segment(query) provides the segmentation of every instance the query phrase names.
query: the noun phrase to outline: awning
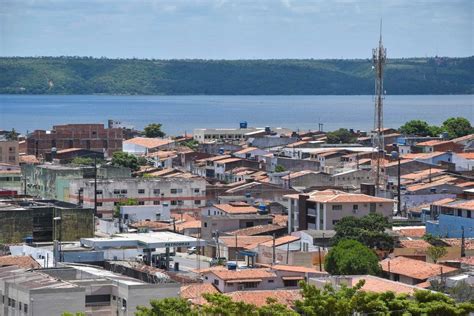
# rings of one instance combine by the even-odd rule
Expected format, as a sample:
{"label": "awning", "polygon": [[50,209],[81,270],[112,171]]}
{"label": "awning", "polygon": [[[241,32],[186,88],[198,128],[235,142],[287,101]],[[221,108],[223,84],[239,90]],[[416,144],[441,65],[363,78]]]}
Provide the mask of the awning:
{"label": "awning", "polygon": [[286,276],[285,278],[285,276],[281,278],[284,280],[304,280],[304,277],[300,276]]}
{"label": "awning", "polygon": [[234,280],[224,281],[227,283],[255,283],[260,282],[263,280],[261,279],[236,279],[238,280]]}

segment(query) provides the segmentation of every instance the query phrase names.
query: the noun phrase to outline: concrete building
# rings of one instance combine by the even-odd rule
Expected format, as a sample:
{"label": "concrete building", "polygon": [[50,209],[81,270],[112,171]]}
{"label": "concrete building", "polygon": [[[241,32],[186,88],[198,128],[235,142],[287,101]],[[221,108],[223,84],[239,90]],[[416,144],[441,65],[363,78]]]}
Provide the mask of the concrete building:
{"label": "concrete building", "polygon": [[142,220],[157,221],[169,221],[171,217],[170,210],[170,205],[167,203],[162,203],[159,205],[149,205],[151,206],[144,205],[124,206],[120,206],[120,215],[124,223],[142,221]]}
{"label": "concrete building", "polygon": [[[56,239],[64,241],[76,240],[81,237],[93,236],[94,232],[93,219],[93,209],[87,208],[82,208],[76,205],[55,200],[40,200],[28,199],[26,200],[4,199],[0,201],[0,241],[7,243],[22,242],[24,238],[30,237],[34,242],[49,241]],[[60,218],[55,221],[54,218]]]}
{"label": "concrete building", "polygon": [[325,190],[323,191],[314,191],[307,194],[291,195],[287,195],[288,201],[288,225],[289,233],[294,231],[310,229],[321,230],[332,230],[337,222],[344,217],[350,216],[361,217],[373,213],[377,213],[390,218],[393,214],[395,200],[382,198],[361,194],[348,193],[336,190]]}
{"label": "concrete building", "polygon": [[39,157],[51,152],[52,148],[59,150],[74,148],[82,148],[95,151],[102,152],[108,156],[111,157],[114,152],[122,150],[122,146],[123,132],[121,128],[105,128],[103,124],[67,124],[65,125],[55,125],[52,130],[48,131],[44,130],[35,130],[27,136],[27,154]]}
{"label": "concrete building", "polygon": [[73,313],[85,311],[86,292],[85,288],[76,285],[69,282],[58,279],[36,270],[32,271],[14,266],[0,267],[0,296],[3,298],[0,301],[0,315],[9,316],[25,315],[30,316],[43,316],[60,315],[64,312],[68,311]]}
{"label": "concrete building", "polygon": [[215,141],[239,141],[247,139],[247,135],[246,134],[258,131],[264,132],[263,128],[244,127],[246,128],[213,128],[195,129],[193,133],[193,138],[200,143],[203,143]]}
{"label": "concrete building", "polygon": [[256,147],[248,147],[243,149],[242,149],[233,153],[233,156],[240,158],[247,159],[254,159],[256,160],[260,157],[271,153],[269,152]]}
{"label": "concrete building", "polygon": [[[56,199],[64,201],[69,201],[69,182],[73,179],[94,179],[95,171],[93,166],[84,166],[66,165],[50,164],[36,165],[26,164],[21,166],[22,173],[26,184],[28,195],[39,197],[46,199]],[[106,178],[126,178],[131,177],[131,170],[128,168],[109,166],[100,166],[97,170],[97,176],[99,179]]]}
{"label": "concrete building", "polygon": [[0,163],[4,163],[8,164],[17,165],[19,164],[19,142],[17,141],[0,140]]}
{"label": "concrete building", "polygon": [[[137,201],[139,205],[145,205],[150,206],[165,203],[169,203],[171,213],[178,212],[198,212],[200,208],[206,204],[206,181],[201,178],[182,178],[178,177],[174,178],[167,178],[128,178],[101,180],[97,181],[97,208],[100,214],[110,217],[117,205],[129,199],[133,199]],[[81,204],[88,207],[94,208],[94,180],[88,179],[71,180],[69,188],[69,201]]]}

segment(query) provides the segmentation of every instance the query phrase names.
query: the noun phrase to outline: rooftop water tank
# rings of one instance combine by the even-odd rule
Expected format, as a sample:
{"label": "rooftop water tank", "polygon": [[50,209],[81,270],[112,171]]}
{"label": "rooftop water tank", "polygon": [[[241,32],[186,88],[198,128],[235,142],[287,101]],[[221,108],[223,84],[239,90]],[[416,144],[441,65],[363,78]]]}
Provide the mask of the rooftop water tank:
{"label": "rooftop water tank", "polygon": [[242,129],[246,129],[248,125],[247,122],[248,121],[241,121],[240,124],[240,128]]}

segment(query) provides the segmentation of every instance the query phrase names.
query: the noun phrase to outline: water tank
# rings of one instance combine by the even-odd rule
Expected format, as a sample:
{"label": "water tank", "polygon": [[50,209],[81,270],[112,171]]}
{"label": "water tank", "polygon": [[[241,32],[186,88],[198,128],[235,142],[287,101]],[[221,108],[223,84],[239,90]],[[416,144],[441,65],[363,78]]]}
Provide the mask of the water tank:
{"label": "water tank", "polygon": [[25,236],[25,240],[24,238],[26,244],[32,244],[33,242],[33,237],[31,236],[27,236],[26,238]]}
{"label": "water tank", "polygon": [[237,263],[235,262],[228,262],[227,265],[228,270],[236,270],[237,268]]}
{"label": "water tank", "polygon": [[221,155],[225,154],[224,153],[224,147],[223,149],[222,147],[218,149],[218,153]]}
{"label": "water tank", "polygon": [[247,121],[241,121],[240,124],[240,128],[242,129],[246,129],[248,125]]}
{"label": "water tank", "polygon": [[265,133],[269,134],[270,132],[271,134],[271,130],[270,126],[266,126],[265,129]]}

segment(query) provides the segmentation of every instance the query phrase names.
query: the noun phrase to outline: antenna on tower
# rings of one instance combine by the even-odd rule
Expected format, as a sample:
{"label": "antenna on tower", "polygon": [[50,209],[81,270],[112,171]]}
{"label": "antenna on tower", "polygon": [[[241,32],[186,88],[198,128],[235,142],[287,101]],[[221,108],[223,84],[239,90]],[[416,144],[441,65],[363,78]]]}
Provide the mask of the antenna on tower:
{"label": "antenna on tower", "polygon": [[382,18],[380,21],[380,35],[378,47],[372,50],[373,67],[375,70],[375,102],[374,125],[374,134],[372,143],[373,147],[373,159],[372,159],[375,171],[375,188],[377,195],[384,182],[383,168],[384,158],[385,160],[383,129],[383,98],[384,93],[383,82],[383,74],[386,61],[386,50],[383,46],[382,37]]}

